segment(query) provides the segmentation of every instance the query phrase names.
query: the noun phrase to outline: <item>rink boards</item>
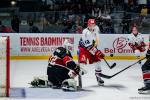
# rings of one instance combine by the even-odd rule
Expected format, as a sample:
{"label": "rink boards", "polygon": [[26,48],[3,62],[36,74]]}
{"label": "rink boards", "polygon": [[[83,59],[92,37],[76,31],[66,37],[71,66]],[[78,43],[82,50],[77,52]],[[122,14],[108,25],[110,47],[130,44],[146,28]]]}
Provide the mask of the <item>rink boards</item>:
{"label": "rink boards", "polygon": [[[96,100],[102,98],[102,100],[129,100],[145,98],[149,100],[150,96],[148,95],[142,95],[138,94],[137,89],[142,87],[143,85],[141,68],[138,64],[132,67],[124,72],[109,80],[104,79],[105,83],[105,87],[99,87],[96,81],[94,71],[94,66],[91,65],[87,67],[88,73],[87,75],[83,76],[83,87],[84,91],[72,92],[64,92],[59,89],[54,90],[50,88],[29,88],[30,86],[28,83],[32,81],[34,76],[41,76],[46,74],[47,65],[47,61],[48,57],[53,50],[59,46],[62,46],[63,40],[67,38],[71,40],[73,44],[72,52],[75,60],[77,60],[76,53],[78,44],[81,34],[43,34],[45,33],[39,34],[22,34],[24,33],[16,34],[7,34],[0,34],[3,36],[10,36],[10,46],[11,46],[10,50],[11,54],[11,75],[10,81],[11,83],[10,96],[13,100],[17,98],[23,98],[37,100],[39,99],[58,100],[74,99],[79,100],[90,100],[94,99]],[[98,46],[105,54],[107,59],[112,59],[107,61],[111,64],[115,62],[117,63],[117,66],[111,70],[107,67],[106,63],[102,60],[101,64],[103,74],[111,75],[120,70],[137,61],[132,51],[127,44],[126,39],[129,34],[100,34],[100,45]],[[149,34],[143,34],[145,42],[148,43],[149,38]],[[114,57],[110,57],[110,53],[114,55]],[[145,55],[145,51],[142,55],[143,56]]]}
{"label": "rink boards", "polygon": [[[19,33],[21,34],[15,33],[10,33],[6,34],[0,34],[2,36],[10,36],[10,45],[11,59],[14,60],[43,60],[48,59],[49,56],[57,47],[62,46],[63,42],[65,39],[69,39],[72,43],[73,44],[72,53],[75,60],[77,60],[77,55],[78,43],[81,36],[81,34],[56,34],[48,33],[50,34],[42,33],[35,33],[37,34],[31,33]],[[124,60],[129,59],[127,60],[132,60],[136,58],[133,53],[132,49],[128,46],[127,41],[127,36],[128,38],[129,34],[99,34],[100,42],[100,43],[98,46],[99,49],[106,55],[106,59],[113,59],[120,60],[120,59]],[[147,45],[149,41],[149,34],[143,34],[144,40]],[[115,56],[111,57],[110,58],[110,54],[112,54]],[[143,56],[145,55],[145,51],[142,55]]]}

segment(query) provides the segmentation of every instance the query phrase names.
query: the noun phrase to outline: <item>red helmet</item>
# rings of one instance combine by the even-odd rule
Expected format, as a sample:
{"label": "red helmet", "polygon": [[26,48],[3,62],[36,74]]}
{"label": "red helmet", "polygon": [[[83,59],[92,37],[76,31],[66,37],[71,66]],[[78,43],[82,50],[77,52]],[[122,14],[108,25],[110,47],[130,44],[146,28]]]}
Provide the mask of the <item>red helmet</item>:
{"label": "red helmet", "polygon": [[91,24],[96,24],[96,20],[94,19],[89,19],[88,22],[88,26],[93,25]]}

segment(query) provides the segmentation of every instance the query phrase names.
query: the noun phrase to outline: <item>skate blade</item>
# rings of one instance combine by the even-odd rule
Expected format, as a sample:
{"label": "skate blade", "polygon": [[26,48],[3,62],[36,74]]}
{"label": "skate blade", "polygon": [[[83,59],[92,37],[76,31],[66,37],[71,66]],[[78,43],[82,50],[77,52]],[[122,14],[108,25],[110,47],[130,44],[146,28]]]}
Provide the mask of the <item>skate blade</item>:
{"label": "skate blade", "polygon": [[148,91],[138,91],[139,94],[150,94],[150,90],[146,90]]}
{"label": "skate blade", "polygon": [[31,86],[28,88],[51,88],[51,86]]}
{"label": "skate blade", "polygon": [[104,86],[104,83],[98,83],[98,86]]}
{"label": "skate blade", "polygon": [[62,90],[66,92],[75,92],[77,90],[73,88],[69,88],[69,89],[66,87],[62,87]]}

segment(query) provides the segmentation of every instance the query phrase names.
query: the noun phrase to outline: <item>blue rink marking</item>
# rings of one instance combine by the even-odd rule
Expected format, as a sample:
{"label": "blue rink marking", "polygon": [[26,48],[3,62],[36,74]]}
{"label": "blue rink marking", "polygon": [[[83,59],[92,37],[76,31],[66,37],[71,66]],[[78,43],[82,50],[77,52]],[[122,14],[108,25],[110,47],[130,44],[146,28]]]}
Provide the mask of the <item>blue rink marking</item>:
{"label": "blue rink marking", "polygon": [[24,88],[10,88],[10,97],[13,98],[25,98],[26,96],[26,92]]}
{"label": "blue rink marking", "polygon": [[44,99],[45,97],[45,99],[49,98],[62,99],[70,99],[75,98],[73,99],[78,98],[84,97],[86,96],[93,92],[92,90],[84,90],[73,92],[65,92],[60,89],[43,88],[42,88],[12,88],[10,91],[10,97],[13,98],[40,98]]}

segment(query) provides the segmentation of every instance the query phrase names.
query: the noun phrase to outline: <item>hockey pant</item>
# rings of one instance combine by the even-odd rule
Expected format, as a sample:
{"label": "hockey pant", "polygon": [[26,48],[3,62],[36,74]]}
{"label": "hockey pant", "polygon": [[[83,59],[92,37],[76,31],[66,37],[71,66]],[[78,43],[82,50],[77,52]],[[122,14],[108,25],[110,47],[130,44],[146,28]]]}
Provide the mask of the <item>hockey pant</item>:
{"label": "hockey pant", "polygon": [[142,67],[143,77],[144,82],[145,86],[150,87],[150,59],[148,59],[143,65]]}
{"label": "hockey pant", "polygon": [[70,78],[69,74],[68,76],[69,70],[65,68],[55,65],[56,66],[53,66],[47,67],[47,71],[48,79],[54,86],[61,86],[62,82],[66,79],[69,79]]}

